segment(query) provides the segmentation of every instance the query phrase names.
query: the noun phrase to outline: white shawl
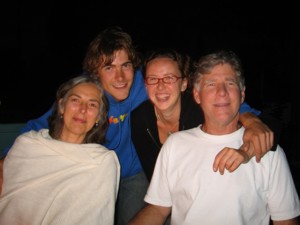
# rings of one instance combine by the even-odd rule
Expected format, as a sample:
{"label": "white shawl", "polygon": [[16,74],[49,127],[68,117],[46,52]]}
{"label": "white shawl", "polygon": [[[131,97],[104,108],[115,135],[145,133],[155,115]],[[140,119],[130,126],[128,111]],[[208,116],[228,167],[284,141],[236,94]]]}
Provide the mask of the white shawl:
{"label": "white shawl", "polygon": [[0,225],[40,225],[45,224],[58,225],[112,225],[114,221],[114,213],[120,175],[120,166],[115,152],[107,149],[99,144],[72,144],[52,139],[45,128],[38,132],[32,131],[26,133],[18,137],[13,145],[4,161],[4,177],[2,193],[0,200]]}

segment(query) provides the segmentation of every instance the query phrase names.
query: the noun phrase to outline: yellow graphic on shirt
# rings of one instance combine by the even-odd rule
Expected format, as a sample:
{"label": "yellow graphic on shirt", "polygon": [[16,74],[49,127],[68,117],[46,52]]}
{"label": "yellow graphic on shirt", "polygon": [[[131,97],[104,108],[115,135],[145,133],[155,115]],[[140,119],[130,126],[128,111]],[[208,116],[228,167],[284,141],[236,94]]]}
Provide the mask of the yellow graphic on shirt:
{"label": "yellow graphic on shirt", "polygon": [[123,122],[127,116],[128,114],[127,112],[126,114],[120,115],[119,118],[112,116],[109,117],[109,124],[113,123],[116,124],[120,122]]}

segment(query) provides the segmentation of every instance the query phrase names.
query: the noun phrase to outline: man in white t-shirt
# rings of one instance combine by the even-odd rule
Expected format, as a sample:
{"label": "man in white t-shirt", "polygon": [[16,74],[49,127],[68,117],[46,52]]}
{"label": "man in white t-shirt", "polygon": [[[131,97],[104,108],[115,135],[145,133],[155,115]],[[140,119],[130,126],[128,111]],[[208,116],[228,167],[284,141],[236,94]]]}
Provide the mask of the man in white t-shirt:
{"label": "man in white t-shirt", "polygon": [[201,105],[206,120],[202,125],[185,131],[181,131],[171,135],[164,144],[157,160],[154,172],[145,200],[149,204],[139,212],[129,224],[163,224],[168,215],[171,214],[171,225],[197,225],[201,224],[208,225],[220,224],[225,225],[269,225],[271,219],[274,225],[298,225],[297,218],[300,214],[300,206],[299,199],[284,151],[279,145],[275,151],[269,151],[258,164],[254,158],[245,160],[243,164],[233,173],[226,171],[223,175],[213,170],[213,163],[217,154],[224,154],[231,158],[226,166],[228,169],[235,161],[234,154],[247,158],[244,154],[237,150],[242,143],[244,129],[238,121],[239,115],[239,108],[245,97],[245,85],[239,58],[231,51],[220,51],[204,56],[198,61],[195,74],[193,94],[196,102]]}

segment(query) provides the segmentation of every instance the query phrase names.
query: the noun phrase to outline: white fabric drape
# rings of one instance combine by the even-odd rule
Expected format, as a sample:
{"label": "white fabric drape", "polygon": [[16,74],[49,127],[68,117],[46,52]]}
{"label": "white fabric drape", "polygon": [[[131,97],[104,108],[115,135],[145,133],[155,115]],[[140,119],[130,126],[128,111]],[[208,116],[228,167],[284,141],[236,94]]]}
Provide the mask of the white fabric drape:
{"label": "white fabric drape", "polygon": [[98,144],[73,144],[51,139],[46,129],[43,129],[38,132],[32,131],[26,133],[18,137],[9,152],[4,162],[4,178],[2,194],[0,200],[0,224],[7,225],[35,225],[49,224],[54,225],[58,224],[65,225],[97,225],[101,224],[106,225],[113,224],[115,204],[118,188],[120,173],[120,166],[115,152],[109,150]]}

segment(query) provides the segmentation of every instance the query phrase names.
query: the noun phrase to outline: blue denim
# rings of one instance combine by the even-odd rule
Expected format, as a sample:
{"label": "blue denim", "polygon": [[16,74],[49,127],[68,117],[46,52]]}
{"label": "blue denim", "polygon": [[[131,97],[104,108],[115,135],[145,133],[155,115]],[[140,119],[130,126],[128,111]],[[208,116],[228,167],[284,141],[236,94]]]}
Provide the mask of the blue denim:
{"label": "blue denim", "polygon": [[144,173],[145,172],[141,172],[136,175],[126,178],[120,180],[119,190],[116,208],[115,219],[115,225],[126,225],[129,221],[131,219],[135,216],[138,211],[142,209],[145,205],[144,199],[149,183]]}

